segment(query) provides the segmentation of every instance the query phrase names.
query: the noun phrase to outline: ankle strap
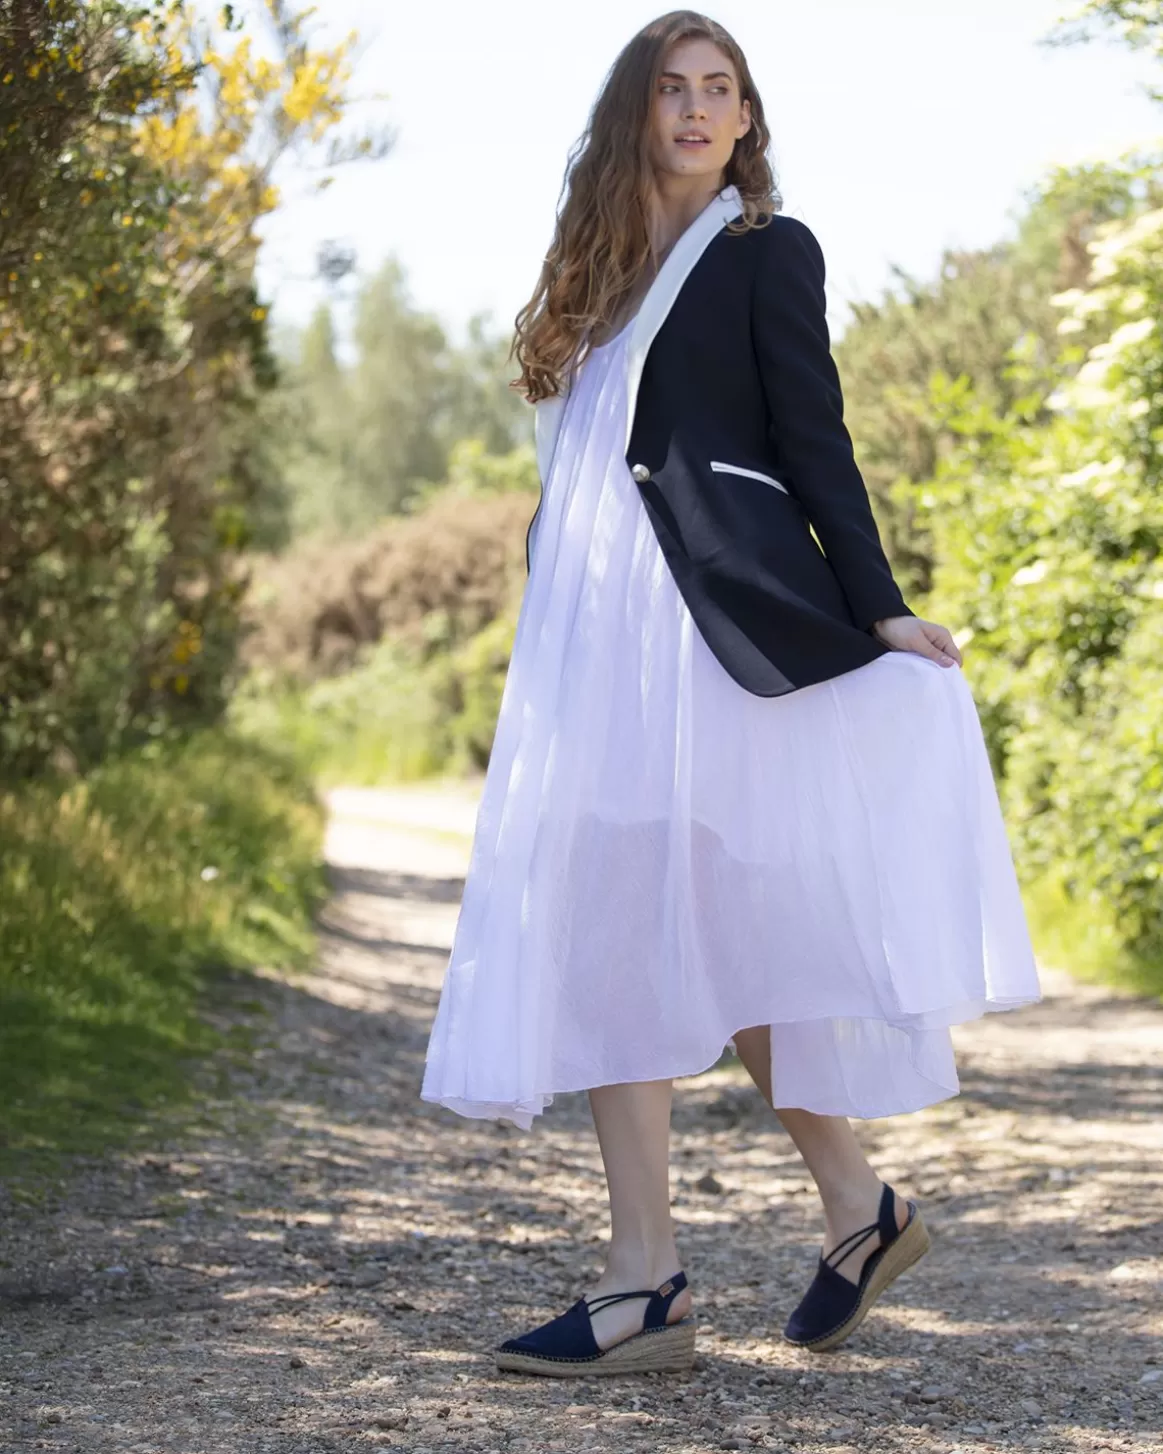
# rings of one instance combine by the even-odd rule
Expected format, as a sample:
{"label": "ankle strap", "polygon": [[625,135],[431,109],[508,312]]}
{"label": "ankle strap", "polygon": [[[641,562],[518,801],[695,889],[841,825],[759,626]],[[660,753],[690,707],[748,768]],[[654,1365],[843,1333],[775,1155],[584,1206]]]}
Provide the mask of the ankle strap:
{"label": "ankle strap", "polygon": [[585,1304],[591,1315],[605,1308],[625,1301],[644,1298],[649,1300],[644,1319],[644,1330],[665,1326],[667,1313],[673,1300],[687,1285],[687,1278],[682,1270],[655,1289],[639,1290],[600,1295]]}
{"label": "ankle strap", "polygon": [[879,1209],[879,1229],[882,1242],[885,1246],[896,1237],[898,1231],[895,1214],[895,1194],[893,1188],[885,1182],[883,1187]]}
{"label": "ankle strap", "polygon": [[835,1268],[842,1260],[880,1229],[877,1222],[855,1232],[839,1243],[822,1259],[827,1266]]}
{"label": "ankle strap", "polygon": [[878,1220],[850,1235],[829,1252],[823,1260],[829,1267],[834,1267],[872,1235],[879,1232],[882,1244],[886,1246],[894,1239],[898,1230],[894,1213],[895,1193],[886,1182],[883,1186],[878,1212]]}

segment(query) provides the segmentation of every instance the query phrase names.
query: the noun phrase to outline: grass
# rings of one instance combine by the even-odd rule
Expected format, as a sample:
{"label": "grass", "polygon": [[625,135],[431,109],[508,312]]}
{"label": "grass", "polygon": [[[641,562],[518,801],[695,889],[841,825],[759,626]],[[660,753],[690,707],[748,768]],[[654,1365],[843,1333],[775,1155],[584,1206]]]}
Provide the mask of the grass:
{"label": "grass", "polygon": [[324,890],[321,851],[323,813],[312,789],[289,760],[222,732],[208,732],[181,745],[152,748],[109,764],[82,780],[33,782],[0,794],[0,924],[0,1157],[7,1162],[38,1152],[91,1152],[131,1138],[150,1112],[188,1097],[191,1059],[236,1047],[237,1033],[215,1030],[202,1010],[215,976],[264,963],[289,969],[306,961],[313,946],[312,913]]}
{"label": "grass", "polygon": [[1125,945],[1114,917],[1100,901],[1072,899],[1054,877],[1023,887],[1023,899],[1037,956],[1043,963],[1066,970],[1075,977],[1163,1000],[1163,957],[1140,956]]}
{"label": "grass", "polygon": [[388,637],[369,650],[360,663],[346,673],[307,684],[289,682],[268,669],[255,671],[242,683],[231,704],[231,720],[237,731],[261,743],[274,744],[294,757],[322,786],[397,784],[483,771],[490,749],[513,640],[515,620],[507,615],[494,621],[451,650],[429,652]]}
{"label": "grass", "polygon": [[402,653],[383,648],[371,662],[347,674],[308,686],[282,682],[269,673],[256,673],[242,684],[231,706],[231,720],[239,732],[258,743],[277,744],[324,787],[424,780],[443,769],[449,752],[446,711],[438,699],[431,676]]}

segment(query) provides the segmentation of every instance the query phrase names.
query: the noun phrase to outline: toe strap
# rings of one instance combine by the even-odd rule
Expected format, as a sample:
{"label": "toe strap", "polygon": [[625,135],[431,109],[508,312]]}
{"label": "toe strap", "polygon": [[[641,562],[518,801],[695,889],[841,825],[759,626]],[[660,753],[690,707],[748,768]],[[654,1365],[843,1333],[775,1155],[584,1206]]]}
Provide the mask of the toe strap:
{"label": "toe strap", "polygon": [[668,1312],[674,1299],[687,1285],[686,1275],[680,1271],[658,1288],[601,1295],[588,1302],[582,1297],[565,1312],[527,1333],[502,1344],[502,1351],[520,1353],[558,1362],[584,1361],[600,1357],[602,1352],[594,1336],[591,1320],[592,1314],[615,1304],[636,1299],[648,1299],[643,1326],[644,1330],[660,1329],[666,1325]]}
{"label": "toe strap", "polygon": [[506,1342],[502,1346],[505,1351],[518,1352],[556,1360],[566,1360],[596,1358],[601,1352],[594,1336],[586,1302],[582,1297],[563,1313],[527,1333]]}

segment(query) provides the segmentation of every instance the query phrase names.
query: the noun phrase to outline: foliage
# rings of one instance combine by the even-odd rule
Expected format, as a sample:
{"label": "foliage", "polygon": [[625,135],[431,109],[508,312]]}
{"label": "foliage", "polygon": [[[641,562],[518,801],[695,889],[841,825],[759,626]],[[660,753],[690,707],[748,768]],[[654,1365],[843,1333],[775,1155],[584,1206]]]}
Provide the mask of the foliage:
{"label": "foliage", "polygon": [[[1163,678],[1158,651],[1163,640],[1163,337],[1163,165],[1135,166],[1141,201],[1137,216],[1107,222],[1091,245],[1092,269],[1085,284],[1056,295],[1066,368],[1060,386],[1047,393],[1039,376],[1030,395],[1001,413],[963,384],[936,391],[950,428],[961,438],[917,500],[938,546],[930,614],[965,624],[977,686],[1025,874],[1051,880],[1072,900],[1099,905],[1117,923],[1123,944],[1146,960],[1163,954]],[[1099,341],[1079,350],[1073,340],[1098,336]]]}
{"label": "foliage", "polygon": [[360,541],[306,541],[280,556],[257,563],[248,602],[249,635],[244,656],[249,667],[270,669],[276,677],[304,681],[337,674],[355,665],[364,649],[389,636],[417,646],[425,657],[455,648],[509,609],[525,579],[524,535],[536,504],[527,488],[536,473],[528,446],[496,461],[465,444],[458,455],[453,486],[438,492],[413,516],[388,520]]}
{"label": "foliage", "polygon": [[490,335],[481,316],[471,320],[465,345],[454,347],[437,319],[412,305],[401,266],[391,258],[360,289],[354,309],[354,361],[341,364],[331,308],[321,307],[305,330],[289,342],[283,386],[270,406],[283,443],[278,455],[289,507],[288,533],[291,538],[317,533],[352,536],[392,514],[412,509],[445,481],[455,448],[465,438],[479,439],[488,455],[504,455],[531,437],[530,413],[519,396],[506,385],[508,344]]}
{"label": "foliage", "polygon": [[932,282],[894,268],[894,283],[880,302],[854,304],[852,321],[835,348],[845,385],[846,415],[896,572],[907,590],[924,593],[931,584],[932,540],[915,504],[916,486],[930,477],[957,438],[931,395],[934,380],[943,378],[971,386],[977,401],[1002,414],[1037,387],[1048,393],[1061,365],[1057,312],[1051,296],[1084,280],[1089,266],[1088,244],[1105,221],[1128,215],[1135,205],[1133,177],[1124,168],[1101,164],[1055,170],[1027,196],[1013,237],[984,250],[946,251]]}
{"label": "foliage", "polygon": [[[1070,44],[1092,39],[1103,30],[1112,31],[1125,43],[1134,48],[1150,51],[1157,60],[1163,61],[1163,0],[1087,0],[1067,15],[1048,39],[1049,44]],[[1153,99],[1163,101],[1163,87],[1149,87],[1149,93]]]}
{"label": "foliage", "polygon": [[362,652],[358,664],[342,674],[307,684],[282,678],[269,671],[257,670],[245,679],[231,702],[230,719],[234,729],[262,744],[275,744],[292,754],[302,770],[326,785],[418,780],[440,772],[452,755],[448,716],[441,697],[443,662],[434,669],[417,645],[386,639]]}
{"label": "foliage", "polygon": [[263,309],[253,291],[258,221],[278,202],[272,171],[289,147],[319,144],[342,112],[348,45],[317,53],[303,39],[304,16],[267,0],[276,54],[260,56],[228,12],[222,25],[195,24],[181,4],[10,0],[0,13],[0,254],[0,581],[6,605],[0,623],[0,758],[8,775],[34,772],[47,761],[91,765],[111,750],[169,725],[210,720],[223,708],[239,632],[239,561],[258,484],[252,472],[248,429],[260,392],[274,380]]}
{"label": "foliage", "polygon": [[312,944],[311,914],[322,893],[320,806],[288,762],[244,740],[214,731],[196,736],[181,747],[151,748],[108,762],[83,781],[25,783],[0,796],[0,920],[5,925],[0,958],[0,1148],[88,1149],[132,1135],[146,1109],[184,1097],[190,1058],[222,1043],[203,1015],[210,978],[222,969],[272,963],[286,968],[303,961]]}
{"label": "foliage", "polygon": [[243,731],[290,748],[304,767],[328,780],[377,781],[481,769],[486,765],[508,665],[525,568],[524,538],[535,504],[537,469],[528,445],[498,458],[487,453],[482,442],[469,440],[455,449],[449,480],[411,517],[388,521],[363,542],[307,542],[257,568],[248,603],[253,629],[246,651],[251,670],[232,706],[232,719]]}
{"label": "foliage", "polygon": [[238,732],[291,753],[302,769],[328,785],[411,781],[439,774],[456,775],[483,770],[487,763],[512,649],[515,614],[508,611],[453,648],[432,652],[416,639],[385,638],[361,652],[355,666],[342,674],[305,683],[259,669],[244,680],[231,705],[229,718]]}

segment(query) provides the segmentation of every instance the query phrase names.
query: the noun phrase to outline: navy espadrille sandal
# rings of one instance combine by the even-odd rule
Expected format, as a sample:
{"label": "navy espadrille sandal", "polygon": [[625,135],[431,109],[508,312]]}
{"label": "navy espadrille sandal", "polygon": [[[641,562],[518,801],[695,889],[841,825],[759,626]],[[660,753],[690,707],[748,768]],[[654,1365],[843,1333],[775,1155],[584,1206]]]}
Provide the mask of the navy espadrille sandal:
{"label": "navy espadrille sandal", "polygon": [[[895,1192],[884,1183],[877,1221],[845,1238],[827,1256],[821,1255],[815,1278],[788,1321],[784,1331],[784,1340],[813,1351],[825,1351],[843,1342],[860,1323],[882,1292],[902,1273],[930,1249],[930,1238],[915,1201],[907,1200],[908,1218],[904,1226],[898,1229],[894,1213]],[[858,1282],[854,1284],[835,1269],[840,1262],[877,1231],[882,1243],[865,1259]]]}
{"label": "navy espadrille sandal", "polygon": [[[583,1297],[562,1314],[526,1334],[506,1341],[496,1351],[496,1364],[501,1369],[558,1377],[611,1375],[618,1373],[687,1371],[692,1365],[695,1343],[695,1319],[690,1315],[668,1325],[666,1316],[674,1297],[687,1286],[686,1274],[680,1271],[657,1289],[600,1295],[588,1303]],[[647,1299],[642,1331],[625,1338],[603,1352],[594,1336],[590,1316],[605,1307],[638,1298]]]}

